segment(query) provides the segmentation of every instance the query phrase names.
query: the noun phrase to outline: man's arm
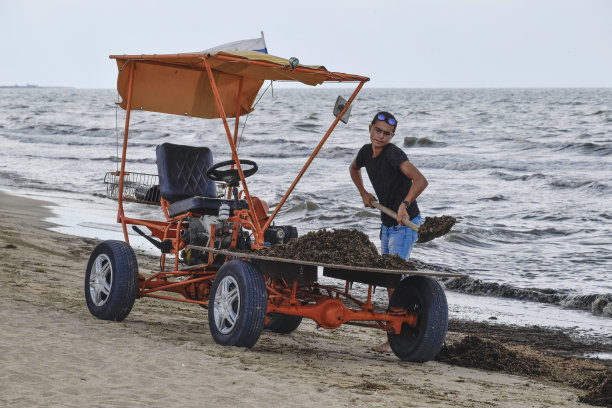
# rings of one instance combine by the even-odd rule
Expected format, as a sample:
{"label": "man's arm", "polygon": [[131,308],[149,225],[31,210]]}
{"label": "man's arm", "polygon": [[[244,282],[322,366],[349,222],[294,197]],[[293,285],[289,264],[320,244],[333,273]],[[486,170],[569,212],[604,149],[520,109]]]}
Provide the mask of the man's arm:
{"label": "man's arm", "polygon": [[369,203],[373,200],[376,200],[375,196],[365,190],[364,186],[360,168],[357,167],[355,159],[354,159],[349,168],[351,178],[353,182],[357,188],[362,198],[365,207],[374,207]]}
{"label": "man's arm", "polygon": [[[406,160],[400,166],[401,171],[404,175],[412,180],[412,185],[408,193],[404,199],[404,201],[412,202],[415,201],[428,185],[428,181],[424,176],[410,161]],[[408,217],[407,209],[403,203],[398,207],[398,216],[397,220],[400,225],[403,218]]]}

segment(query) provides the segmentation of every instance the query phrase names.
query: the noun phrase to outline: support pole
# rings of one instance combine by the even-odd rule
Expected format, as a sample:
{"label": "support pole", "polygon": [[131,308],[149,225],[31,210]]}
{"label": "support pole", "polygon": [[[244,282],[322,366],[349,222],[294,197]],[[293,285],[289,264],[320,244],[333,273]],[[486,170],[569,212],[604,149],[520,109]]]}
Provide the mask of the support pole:
{"label": "support pole", "polygon": [[131,108],[134,74],[135,66],[135,62],[131,61],[129,63],[129,68],[128,91],[125,123],[121,165],[119,185],[118,206],[118,211],[117,222],[121,222],[124,235],[125,242],[129,244],[129,241],[123,206],[123,189],[124,185],[125,169],[127,145]]}

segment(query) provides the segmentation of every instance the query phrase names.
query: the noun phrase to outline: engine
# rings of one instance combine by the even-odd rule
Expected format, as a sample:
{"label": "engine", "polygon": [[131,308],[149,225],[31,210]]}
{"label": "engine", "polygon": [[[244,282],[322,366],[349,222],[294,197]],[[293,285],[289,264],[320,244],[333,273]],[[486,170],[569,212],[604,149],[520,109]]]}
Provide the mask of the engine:
{"label": "engine", "polygon": [[[212,246],[216,249],[235,249],[242,250],[251,248],[252,241],[250,231],[245,229],[238,223],[233,222],[226,218],[215,216],[208,215],[200,217],[187,218],[182,222],[186,227],[181,234],[183,242],[187,245],[210,247],[211,236],[214,241]],[[286,243],[293,238],[297,238],[297,228],[290,226],[269,226],[264,234],[264,240],[267,245],[272,245]],[[182,252],[182,256],[181,261],[188,265],[196,265],[208,263],[209,257],[207,252],[189,248]],[[231,244],[235,241],[235,245]]]}
{"label": "engine", "polygon": [[292,226],[272,226],[268,227],[264,233],[264,238],[265,242],[271,245],[286,243],[293,238],[298,238],[297,228]]}
{"label": "engine", "polygon": [[[182,231],[182,237],[183,241],[186,245],[203,246],[210,246],[211,237],[214,238],[214,249],[227,249],[231,247],[234,240],[236,241],[234,249],[248,249],[251,245],[250,233],[242,228],[240,224],[214,216],[205,216],[196,218],[187,218],[184,222],[188,227]],[[208,253],[190,248],[183,251],[182,256],[182,261],[189,265],[196,265],[208,262]]]}

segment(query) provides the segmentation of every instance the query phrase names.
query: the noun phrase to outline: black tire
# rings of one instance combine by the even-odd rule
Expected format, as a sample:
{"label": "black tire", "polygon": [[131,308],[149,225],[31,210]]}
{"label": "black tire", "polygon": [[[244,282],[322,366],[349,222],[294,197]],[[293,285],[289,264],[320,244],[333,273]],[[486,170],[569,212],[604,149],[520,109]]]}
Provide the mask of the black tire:
{"label": "black tire", "polygon": [[268,323],[264,327],[264,329],[269,330],[276,333],[287,334],[292,332],[298,328],[302,321],[302,316],[298,316],[288,315],[277,313],[271,313],[267,315],[268,319]]}
{"label": "black tire", "polygon": [[264,327],[267,310],[267,291],[264,279],[256,266],[249,262],[238,260],[232,260],[221,267],[215,277],[210,296],[208,312],[210,330],[213,338],[217,344],[250,348],[255,345]]}
{"label": "black tire", "polygon": [[134,304],[138,291],[138,266],[134,251],[128,244],[122,241],[114,241],[110,240],[98,244],[89,258],[85,278],[85,296],[87,305],[92,315],[102,320],[121,321],[128,316]]}
{"label": "black tire", "polygon": [[411,312],[416,312],[418,316],[416,328],[403,323],[400,334],[388,334],[389,343],[395,355],[402,360],[414,362],[424,362],[432,360],[439,352],[444,342],[448,326],[448,309],[446,297],[442,287],[434,278],[421,276],[411,276],[402,280],[390,299],[389,306],[404,308]]}

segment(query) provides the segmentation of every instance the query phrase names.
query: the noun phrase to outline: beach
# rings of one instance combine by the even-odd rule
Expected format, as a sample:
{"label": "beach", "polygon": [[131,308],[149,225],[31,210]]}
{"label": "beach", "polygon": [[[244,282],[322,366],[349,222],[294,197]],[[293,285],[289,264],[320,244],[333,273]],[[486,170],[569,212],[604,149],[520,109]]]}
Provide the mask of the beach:
{"label": "beach", "polygon": [[[610,361],[573,357],[578,353],[608,351],[605,345],[577,343],[558,332],[529,328],[451,321],[445,349],[447,362],[435,361],[419,364],[402,362],[393,355],[375,353],[369,348],[385,339],[383,331],[345,325],[335,330],[318,329],[312,321],[306,321],[292,334],[282,335],[264,331],[256,345],[251,349],[217,346],[210,335],[205,311],[196,305],[147,299],[137,301],[130,315],[122,322],[101,321],[90,315],[83,294],[85,267],[97,240],[52,232],[44,219],[50,216],[49,203],[0,193],[0,320],[0,406],[28,407],[35,406],[250,406],[310,406],[321,404],[336,406],[541,407],[591,407],[579,400],[609,390]],[[537,363],[533,365],[510,364],[506,367],[470,368],[453,347],[467,338],[476,338],[484,344],[505,350],[518,361]],[[158,259],[138,252],[139,271],[155,270]],[[605,395],[598,400],[599,406],[611,406]],[[488,365],[484,354],[481,363]]]}

